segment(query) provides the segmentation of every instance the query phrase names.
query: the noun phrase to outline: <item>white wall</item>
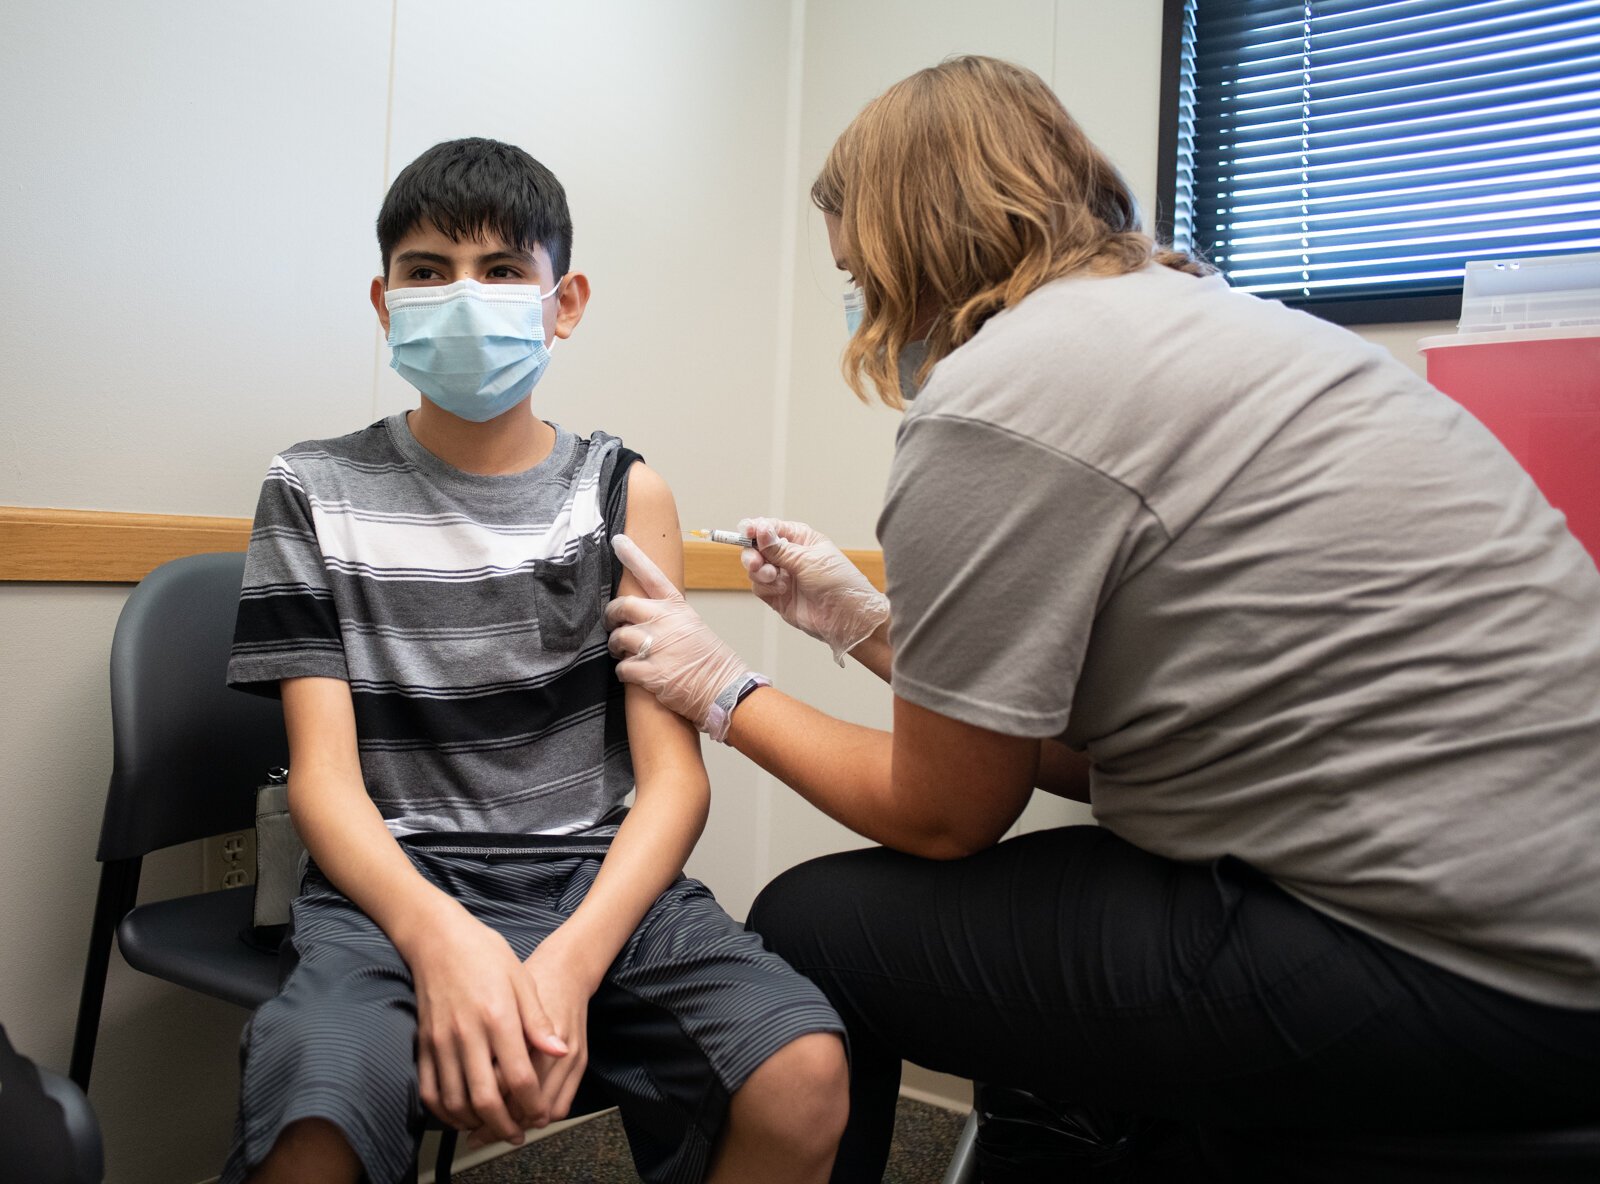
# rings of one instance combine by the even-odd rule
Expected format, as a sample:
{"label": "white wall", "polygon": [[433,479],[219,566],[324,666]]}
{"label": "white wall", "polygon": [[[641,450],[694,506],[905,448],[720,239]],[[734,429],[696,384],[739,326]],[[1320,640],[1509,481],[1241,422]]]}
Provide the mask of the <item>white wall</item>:
{"label": "white wall", "polygon": [[[856,404],[838,375],[843,292],[806,191],[831,142],[861,105],[900,76],[953,52],[995,53],[1038,69],[1123,170],[1148,210],[1155,190],[1159,0],[1014,0],[985,7],[945,0],[625,0],[580,5],[524,0],[282,2],[10,0],[0,41],[0,221],[16,290],[0,326],[6,429],[0,433],[0,504],[248,516],[268,457],[294,440],[352,430],[413,400],[389,369],[365,291],[379,264],[371,225],[389,180],[435,140],[476,133],[517,141],[549,164],[568,186],[576,225],[575,263],[595,285],[589,313],[539,389],[538,410],[580,431],[602,426],[635,444],[675,487],[686,525],[724,525],[757,510],[806,518],[847,546],[870,546],[897,421],[892,411]],[[22,1050],[65,1068],[92,900],[94,838],[109,765],[105,656],[125,588],[0,585],[0,751],[0,918],[10,951],[0,962],[0,1019]],[[243,1014],[134,975],[115,959],[94,1086],[114,1184],[199,1180],[217,1171],[235,1104],[234,1043]],[[707,835],[691,864],[738,916],[769,876],[805,857],[861,843],[725,749],[707,750],[716,796]],[[696,601],[729,641],[798,695],[868,724],[887,723],[887,692],[858,669],[842,670],[748,599],[709,593]],[[188,890],[199,881],[198,853],[178,850],[149,861],[146,897]],[[1083,811],[1048,798],[1028,810],[1025,827],[1081,820]],[[1428,326],[1371,333],[1405,358]]]}

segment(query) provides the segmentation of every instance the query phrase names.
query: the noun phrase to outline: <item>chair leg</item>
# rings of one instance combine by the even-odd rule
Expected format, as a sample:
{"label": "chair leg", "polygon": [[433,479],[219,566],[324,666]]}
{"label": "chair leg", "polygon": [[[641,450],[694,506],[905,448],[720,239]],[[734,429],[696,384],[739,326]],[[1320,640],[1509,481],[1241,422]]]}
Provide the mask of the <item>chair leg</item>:
{"label": "chair leg", "polygon": [[452,1177],[453,1163],[459,1131],[447,1126],[441,1132],[435,1169],[435,1184],[450,1184]]}
{"label": "chair leg", "polygon": [[456,1164],[456,1136],[462,1133],[452,1126],[448,1126],[438,1134],[438,1158],[434,1162],[434,1184],[450,1184],[450,1174]]}
{"label": "chair leg", "polygon": [[978,1164],[975,1145],[977,1126],[976,1109],[968,1114],[956,1147],[943,1180],[943,1184],[975,1184],[978,1180]]}
{"label": "chair leg", "polygon": [[110,861],[103,864],[96,901],[69,1071],[69,1078],[87,1095],[99,1027],[111,947],[118,924],[134,904],[138,888],[142,859],[135,857],[130,859]]}

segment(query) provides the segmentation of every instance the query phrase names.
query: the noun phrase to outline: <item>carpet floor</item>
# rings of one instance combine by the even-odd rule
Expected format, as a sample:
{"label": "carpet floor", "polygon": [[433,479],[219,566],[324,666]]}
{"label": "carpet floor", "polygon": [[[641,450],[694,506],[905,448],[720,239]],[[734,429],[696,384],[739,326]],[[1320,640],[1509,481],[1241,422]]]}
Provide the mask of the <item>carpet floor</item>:
{"label": "carpet floor", "polygon": [[[614,1111],[454,1176],[455,1184],[638,1184],[619,1119]],[[907,1098],[899,1099],[896,1128],[884,1184],[940,1184],[960,1133],[965,1116]]]}

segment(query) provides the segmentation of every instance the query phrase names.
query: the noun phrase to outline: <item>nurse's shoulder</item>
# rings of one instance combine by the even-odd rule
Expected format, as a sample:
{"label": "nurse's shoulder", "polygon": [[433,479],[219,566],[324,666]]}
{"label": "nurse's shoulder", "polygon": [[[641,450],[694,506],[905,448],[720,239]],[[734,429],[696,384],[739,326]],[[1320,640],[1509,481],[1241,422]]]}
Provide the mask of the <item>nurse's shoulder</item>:
{"label": "nurse's shoulder", "polygon": [[1199,358],[1219,279],[1192,276],[1153,264],[1139,271],[1113,276],[1074,274],[1045,284],[988,320],[974,337],[938,363],[908,411],[908,419],[936,415],[984,422],[1100,468],[1118,469],[1137,442],[1184,435],[1218,414],[1218,405],[1228,400],[1234,383],[1221,381],[1219,360]]}

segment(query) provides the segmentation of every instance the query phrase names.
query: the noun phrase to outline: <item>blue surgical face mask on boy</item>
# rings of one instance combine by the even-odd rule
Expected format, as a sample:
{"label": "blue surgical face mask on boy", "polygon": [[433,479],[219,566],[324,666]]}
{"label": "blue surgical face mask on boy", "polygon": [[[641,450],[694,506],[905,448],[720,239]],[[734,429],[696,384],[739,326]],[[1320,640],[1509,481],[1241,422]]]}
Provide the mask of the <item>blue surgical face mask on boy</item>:
{"label": "blue surgical face mask on boy", "polygon": [[547,366],[551,355],[543,334],[543,302],[559,293],[559,286],[544,294],[533,285],[485,284],[467,278],[445,286],[395,288],[385,291],[393,369],[442,409],[472,422],[484,422],[504,413],[528,396]]}

